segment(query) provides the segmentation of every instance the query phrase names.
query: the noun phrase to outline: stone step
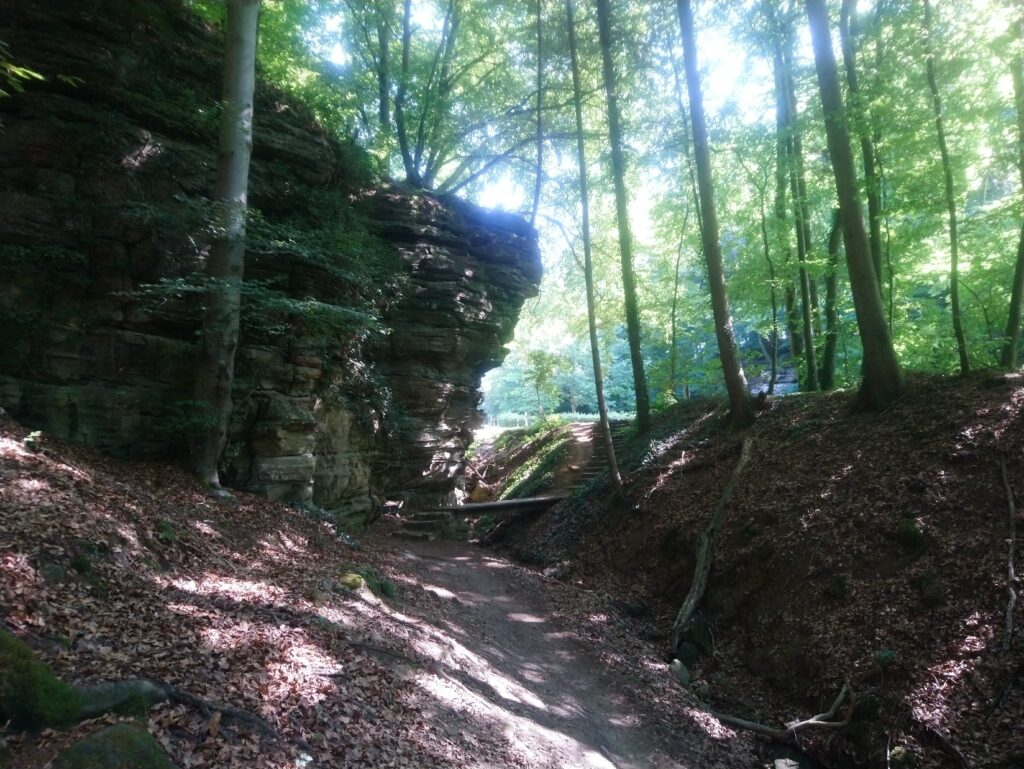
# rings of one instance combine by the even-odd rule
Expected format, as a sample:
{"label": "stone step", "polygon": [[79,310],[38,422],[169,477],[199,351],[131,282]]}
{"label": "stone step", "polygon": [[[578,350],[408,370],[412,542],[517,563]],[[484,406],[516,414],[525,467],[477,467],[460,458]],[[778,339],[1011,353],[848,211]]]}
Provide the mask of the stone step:
{"label": "stone step", "polygon": [[437,532],[408,531],[403,528],[392,532],[391,536],[395,538],[416,541],[433,541],[437,539]]}
{"label": "stone step", "polygon": [[408,520],[402,524],[402,529],[413,532],[440,532],[449,529],[449,520],[434,521],[428,520]]}

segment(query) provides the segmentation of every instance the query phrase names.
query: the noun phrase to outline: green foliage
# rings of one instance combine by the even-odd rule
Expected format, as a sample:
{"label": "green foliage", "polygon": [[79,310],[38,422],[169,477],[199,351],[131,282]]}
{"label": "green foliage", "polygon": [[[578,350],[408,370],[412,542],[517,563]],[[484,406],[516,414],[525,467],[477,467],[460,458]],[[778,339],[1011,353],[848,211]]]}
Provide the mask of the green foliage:
{"label": "green foliage", "polygon": [[512,499],[530,497],[551,488],[555,472],[568,456],[573,443],[573,438],[562,429],[554,429],[543,433],[528,446],[529,456],[521,465],[512,472],[506,480],[500,495],[499,499]]}
{"label": "green foliage", "polygon": [[872,656],[875,663],[881,670],[887,670],[896,663],[900,656],[898,652],[892,649],[886,647],[882,647],[875,651]]}
{"label": "green foliage", "polygon": [[35,656],[29,647],[6,630],[0,629],[0,720],[10,720],[16,728],[31,729],[66,726],[76,719],[81,707],[80,697],[72,687],[56,678],[46,665]]}
{"label": "green foliage", "polygon": [[0,98],[7,97],[14,93],[22,93],[25,89],[25,85],[33,81],[42,81],[46,80],[45,76],[34,70],[17,64],[14,60],[8,44],[0,39]]}

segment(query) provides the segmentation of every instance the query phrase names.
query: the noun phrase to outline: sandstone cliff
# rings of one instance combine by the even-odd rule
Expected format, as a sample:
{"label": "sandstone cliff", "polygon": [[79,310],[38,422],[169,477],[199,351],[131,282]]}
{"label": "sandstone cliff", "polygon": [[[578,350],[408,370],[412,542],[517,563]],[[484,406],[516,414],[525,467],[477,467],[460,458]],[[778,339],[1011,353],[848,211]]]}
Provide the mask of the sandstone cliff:
{"label": "sandstone cliff", "polygon": [[[22,94],[0,101],[0,315],[5,337],[0,349],[0,404],[25,423],[119,454],[151,459],[180,451],[190,425],[191,374],[200,295],[193,280],[205,257],[204,211],[213,182],[220,47],[218,35],[190,17],[178,2],[56,1],[21,5],[0,18],[0,38],[8,42],[17,61],[48,76]],[[316,505],[353,521],[365,520],[385,495],[433,504],[449,494],[477,415],[480,376],[501,361],[524,300],[535,293],[541,272],[535,231],[516,217],[484,211],[464,202],[391,188],[369,177],[357,149],[331,139],[294,103],[262,85],[258,94],[250,202],[259,211],[247,259],[249,314],[243,321],[235,411],[225,471],[233,485]]]}

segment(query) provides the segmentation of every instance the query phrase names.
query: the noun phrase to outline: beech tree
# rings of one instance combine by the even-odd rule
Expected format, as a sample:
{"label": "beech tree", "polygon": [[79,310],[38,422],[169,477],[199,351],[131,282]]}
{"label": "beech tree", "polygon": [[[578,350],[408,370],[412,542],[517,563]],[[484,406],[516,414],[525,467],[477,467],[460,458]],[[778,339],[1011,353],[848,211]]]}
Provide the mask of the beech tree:
{"label": "beech tree", "polygon": [[238,337],[245,250],[248,180],[252,141],[253,100],[260,0],[228,0],[222,112],[220,122],[217,180],[213,195],[215,232],[206,267],[209,285],[205,303],[195,382],[195,398],[207,411],[208,418],[199,435],[195,436],[192,456],[195,473],[204,484],[215,490],[221,489],[218,471],[218,462],[226,441],[226,434],[232,406],[231,394]]}
{"label": "beech tree", "polygon": [[613,443],[604,388],[600,350],[597,328],[590,221],[589,191],[582,103],[582,90],[573,4],[573,0],[566,0],[566,21],[572,72],[574,110],[576,129],[581,215],[581,237],[584,256],[588,327],[596,397],[598,406],[601,433],[606,451],[609,474],[616,489],[621,491],[622,485]]}
{"label": "beech tree", "polygon": [[836,187],[850,282],[863,351],[861,394],[866,405],[877,410],[886,407],[898,398],[902,390],[901,371],[884,316],[877,278],[861,211],[860,198],[840,84],[830,31],[827,9],[824,0],[805,0],[824,116],[827,141]]}
{"label": "beech tree", "polygon": [[685,75],[690,104],[690,112],[701,216],[702,244],[707,268],[710,294],[719,354],[729,399],[731,417],[735,426],[744,427],[754,422],[754,411],[747,384],[737,351],[729,308],[719,235],[706,122],[700,81],[692,11],[689,0],[678,0],[678,13],[683,46]]}
{"label": "beech tree", "polygon": [[628,216],[628,197],[625,183],[626,167],[622,134],[618,87],[613,58],[611,28],[611,12],[609,0],[597,0],[596,4],[599,30],[603,78],[607,101],[607,119],[618,231],[627,332],[635,392],[637,430],[645,433],[650,427],[650,404],[641,345],[640,321],[633,265],[633,243]]}
{"label": "beech tree", "polygon": [[951,160],[946,138],[946,128],[942,101],[937,82],[933,35],[932,13],[930,0],[924,0],[924,14],[927,80],[933,108],[934,119],[942,169],[944,193],[948,216],[950,252],[950,300],[952,323],[957,346],[961,374],[966,375],[970,369],[967,345],[962,323],[959,293],[959,250],[960,242],[958,225],[957,202],[954,186]]}
{"label": "beech tree", "polygon": [[[1001,363],[1004,368],[1013,370],[1017,367],[1017,361],[1022,309],[1024,301],[1024,225],[1022,225],[1018,242],[1014,274],[1012,283],[1007,325],[1005,335],[1006,339],[1001,356]],[[1011,70],[1016,117],[1017,145],[1017,162],[1022,190],[1024,190],[1024,57],[1018,54],[1011,60]],[[1020,30],[1024,30],[1024,21],[1013,26]]]}

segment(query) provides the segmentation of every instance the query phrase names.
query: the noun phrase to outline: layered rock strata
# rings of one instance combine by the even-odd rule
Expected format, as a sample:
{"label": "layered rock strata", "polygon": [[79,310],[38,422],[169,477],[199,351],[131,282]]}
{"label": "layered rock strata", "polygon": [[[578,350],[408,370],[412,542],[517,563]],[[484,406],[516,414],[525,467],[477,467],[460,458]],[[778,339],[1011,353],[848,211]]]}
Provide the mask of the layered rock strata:
{"label": "layered rock strata", "polygon": [[[201,294],[169,291],[143,302],[139,292],[165,278],[185,279],[201,270],[207,244],[193,223],[213,185],[220,40],[175,2],[58,1],[22,4],[0,19],[0,33],[18,63],[47,77],[0,103],[0,315],[5,337],[0,346],[0,404],[25,423],[124,456],[155,458],[174,455],[189,429],[192,370]],[[363,258],[395,262],[375,300],[339,278],[352,255],[304,255],[277,248],[248,253],[246,279],[254,285],[271,285],[296,302],[315,300],[328,307],[375,309],[383,329],[364,340],[339,339],[336,350],[298,321],[273,332],[245,335],[237,359],[236,408],[224,470],[233,484],[278,498],[314,504],[357,523],[367,520],[386,494],[429,505],[448,498],[478,413],[480,377],[502,360],[524,300],[535,293],[541,272],[535,231],[515,216],[487,212],[458,199],[442,199],[354,179],[353,149],[331,140],[301,109],[268,88],[259,89],[249,200],[270,225],[316,214],[324,200],[351,210],[369,245]]]}

